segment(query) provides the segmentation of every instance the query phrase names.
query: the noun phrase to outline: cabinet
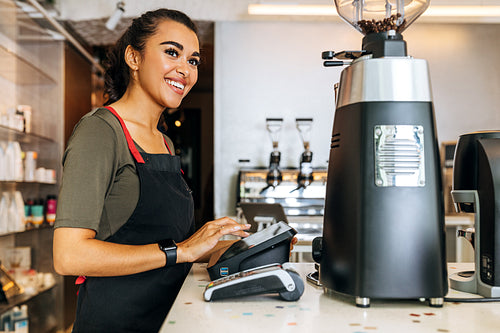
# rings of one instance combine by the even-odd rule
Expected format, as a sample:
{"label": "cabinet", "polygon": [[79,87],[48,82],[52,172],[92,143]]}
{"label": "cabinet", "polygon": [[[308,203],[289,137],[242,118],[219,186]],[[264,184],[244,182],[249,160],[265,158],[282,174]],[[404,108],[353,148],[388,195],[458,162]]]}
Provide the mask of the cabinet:
{"label": "cabinet", "polygon": [[[0,113],[4,113],[11,108],[15,108],[19,105],[28,105],[32,106],[31,133],[25,133],[0,125],[0,141],[18,141],[23,151],[37,151],[37,166],[55,170],[56,176],[55,181],[0,181],[0,190],[9,192],[20,191],[24,199],[33,198],[45,198],[51,194],[57,194],[61,172],[61,161],[64,131],[64,38],[55,31],[49,29],[50,25],[38,16],[23,10],[20,2],[9,0],[0,1]],[[43,283],[39,283],[39,288],[11,298],[8,305],[0,304],[0,314],[4,313],[15,305],[28,304],[29,332],[56,332],[63,329],[62,318],[62,277],[56,275],[53,270],[52,255],[52,246],[53,228],[43,225],[39,228],[0,235],[0,248],[31,247],[31,267],[39,273],[52,274],[53,279],[44,279]]]}

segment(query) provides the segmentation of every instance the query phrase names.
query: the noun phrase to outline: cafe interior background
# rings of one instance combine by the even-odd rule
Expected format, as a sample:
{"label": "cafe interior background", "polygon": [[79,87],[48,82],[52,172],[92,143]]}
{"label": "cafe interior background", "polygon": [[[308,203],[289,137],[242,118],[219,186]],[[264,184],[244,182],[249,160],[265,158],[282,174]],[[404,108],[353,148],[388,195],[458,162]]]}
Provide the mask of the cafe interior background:
{"label": "cafe interior background", "polygon": [[[24,104],[30,106],[31,132],[25,135],[11,134],[3,123],[0,140],[5,141],[14,135],[24,148],[31,145],[38,151],[38,165],[54,171],[53,178],[37,185],[0,181],[2,192],[20,191],[25,198],[56,195],[61,176],[60,158],[73,126],[82,115],[102,103],[102,62],[106,48],[118,38],[133,18],[147,10],[163,7],[184,11],[199,24],[203,58],[199,82],[179,109],[169,111],[168,128],[194,191],[197,222],[202,223],[214,217],[237,216],[237,201],[241,199],[238,176],[241,167],[267,170],[272,144],[266,125],[267,118],[283,119],[278,141],[282,168],[298,169],[304,146],[295,124],[297,118],[310,119],[310,149],[313,153],[312,165],[315,170],[327,169],[334,112],[334,85],[339,79],[342,67],[324,67],[321,52],[328,50],[358,50],[361,45],[361,35],[336,15],[332,0],[302,0],[297,3],[303,7],[320,9],[320,13],[310,14],[291,13],[249,14],[252,5],[277,5],[287,9],[297,1],[237,1],[225,0],[157,1],[62,0],[26,1],[0,0],[0,114]],[[428,11],[403,34],[411,56],[427,60],[429,64],[439,146],[453,145],[461,134],[481,130],[499,129],[500,51],[500,0],[433,0]],[[28,248],[33,275],[47,283],[44,291],[18,297],[19,310],[24,303],[30,305],[30,332],[59,331],[71,324],[74,301],[72,281],[51,274],[51,232],[50,227],[35,231],[9,231],[0,236],[0,248]],[[470,251],[454,237],[454,227],[471,222],[464,217],[451,223],[451,260],[471,260]],[[474,11],[454,12],[460,5],[489,9],[484,16],[469,16]],[[109,29],[105,26],[116,11],[121,12],[115,26]],[[309,218],[296,219],[321,224],[321,215]],[[12,310],[12,306],[0,305],[2,313]],[[450,168],[443,168],[443,175],[450,174]],[[454,212],[449,208],[450,221]]]}

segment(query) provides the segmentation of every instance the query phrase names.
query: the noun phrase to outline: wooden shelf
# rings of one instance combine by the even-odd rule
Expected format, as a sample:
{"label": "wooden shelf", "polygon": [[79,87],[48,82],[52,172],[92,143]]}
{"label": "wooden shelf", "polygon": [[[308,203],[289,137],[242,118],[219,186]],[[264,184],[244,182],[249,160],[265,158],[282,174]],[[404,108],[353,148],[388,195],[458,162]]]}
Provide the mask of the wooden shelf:
{"label": "wooden shelf", "polygon": [[17,141],[21,144],[55,144],[56,142],[49,138],[32,133],[27,133],[14,129],[4,126],[0,125],[0,140],[7,141]]}
{"label": "wooden shelf", "polygon": [[57,185],[57,182],[49,182],[27,181],[0,181],[0,184],[20,184],[39,185]]}
{"label": "wooden shelf", "polygon": [[16,84],[23,85],[33,85],[56,84],[56,80],[49,75],[41,68],[35,65],[35,61],[31,60],[29,55],[24,53],[6,36],[0,33],[0,76]]}
{"label": "wooden shelf", "polygon": [[24,304],[34,298],[46,292],[51,290],[56,287],[57,283],[55,283],[49,287],[45,287],[37,291],[37,293],[33,294],[28,294],[24,293],[20,295],[17,295],[13,297],[8,300],[10,302],[7,304],[0,304],[0,314],[1,314],[15,307],[16,306]]}
{"label": "wooden shelf", "polygon": [[45,221],[42,225],[37,228],[35,227],[30,228],[23,231],[21,231],[2,233],[1,232],[0,237],[5,237],[11,235],[15,235],[22,234],[26,233],[33,232],[44,229],[49,229],[54,228],[50,225],[48,225]]}

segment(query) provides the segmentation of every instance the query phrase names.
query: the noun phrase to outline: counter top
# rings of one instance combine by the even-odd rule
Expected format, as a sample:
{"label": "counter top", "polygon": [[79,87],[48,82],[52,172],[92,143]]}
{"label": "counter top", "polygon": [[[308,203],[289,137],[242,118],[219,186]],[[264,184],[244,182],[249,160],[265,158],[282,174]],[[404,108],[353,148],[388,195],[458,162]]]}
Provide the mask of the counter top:
{"label": "counter top", "polygon": [[[324,293],[322,288],[314,286],[306,282],[306,275],[314,270],[314,263],[294,263],[294,267],[304,280],[305,290],[300,300],[293,302],[282,301],[277,295],[255,296],[207,302],[203,301],[203,290],[210,280],[204,264],[194,264],[176,300],[163,325],[160,332],[248,332],[330,332],[343,333],[382,332],[500,332],[500,303],[452,303],[446,302],[442,308],[429,307],[427,302],[421,302],[417,300],[371,300],[371,307],[363,309],[354,306],[354,298],[339,294],[329,295]],[[473,263],[449,264],[449,274],[473,268]],[[446,297],[457,298],[476,298],[480,296],[451,290]]]}

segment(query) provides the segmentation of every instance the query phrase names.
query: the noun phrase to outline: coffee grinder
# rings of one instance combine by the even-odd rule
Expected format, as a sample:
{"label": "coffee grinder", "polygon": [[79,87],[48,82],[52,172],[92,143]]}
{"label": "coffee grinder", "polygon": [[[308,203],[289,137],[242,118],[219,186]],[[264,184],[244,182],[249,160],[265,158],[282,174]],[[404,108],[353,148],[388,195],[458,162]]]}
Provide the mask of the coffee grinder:
{"label": "coffee grinder", "polygon": [[299,173],[297,177],[297,181],[298,187],[293,191],[297,190],[304,189],[311,184],[314,178],[313,174],[312,161],[313,154],[310,148],[310,134],[312,126],[313,118],[296,118],[296,127],[299,132],[303,144],[304,150],[301,156],[300,161]]}
{"label": "coffee grinder", "polygon": [[460,272],[450,276],[450,284],[453,289],[481,295],[488,298],[495,297],[500,297],[500,131],[482,131],[461,135],[456,146],[453,165],[453,189],[451,193],[457,212],[475,213],[474,228],[460,233],[469,240],[474,248],[474,255],[475,271],[470,272]]}
{"label": "coffee grinder", "polygon": [[358,307],[369,307],[371,299],[427,299],[431,306],[441,307],[448,288],[446,263],[444,214],[440,162],[428,67],[426,61],[408,56],[406,44],[401,34],[429,6],[429,0],[335,0],[337,11],[344,20],[364,35],[361,51],[323,52],[324,66],[348,66],[342,71],[339,83],[336,87],[336,108],[332,133],[326,196],[323,235],[319,250],[314,248],[315,258],[320,264],[319,281],[326,290],[354,296]]}
{"label": "coffee grinder", "polygon": [[274,188],[280,184],[282,180],[282,175],[279,164],[280,164],[281,154],[278,149],[279,141],[279,135],[281,131],[283,120],[283,118],[266,118],[266,128],[268,132],[272,142],[273,149],[270,155],[269,170],[267,174],[266,180],[267,186],[260,192],[262,193],[269,189],[270,187]]}

